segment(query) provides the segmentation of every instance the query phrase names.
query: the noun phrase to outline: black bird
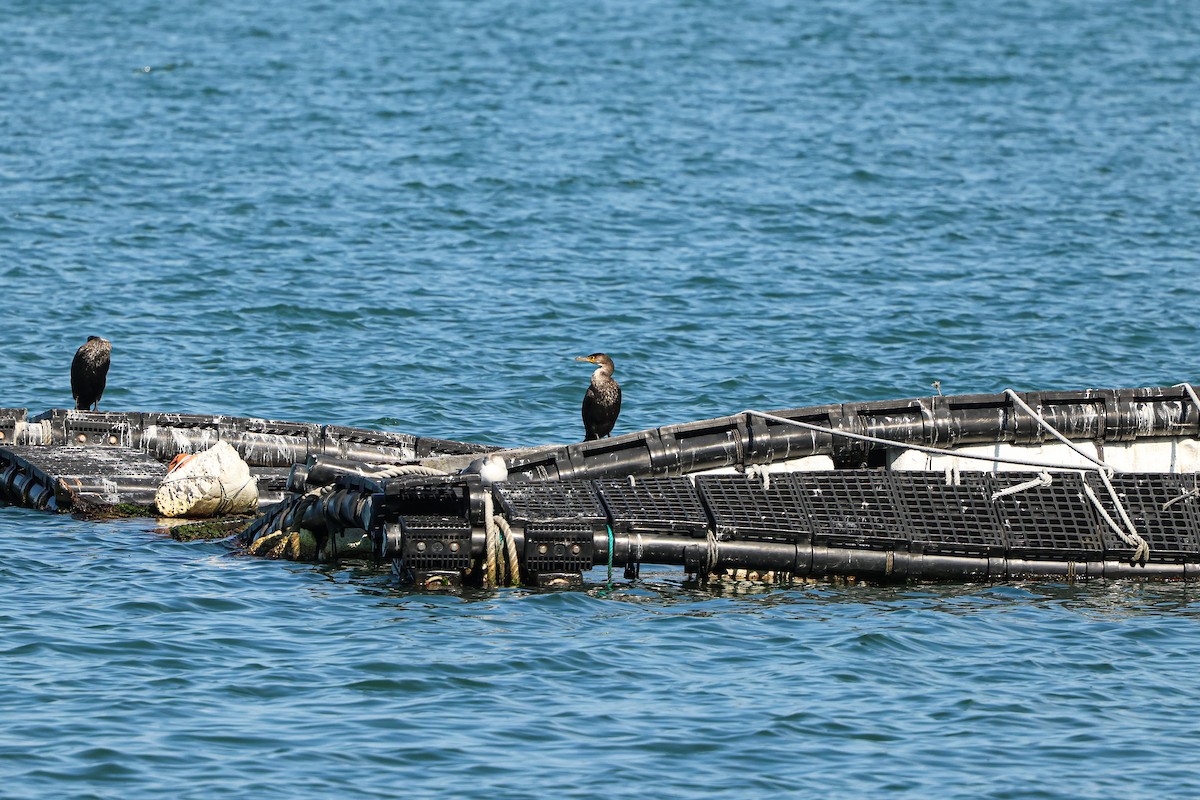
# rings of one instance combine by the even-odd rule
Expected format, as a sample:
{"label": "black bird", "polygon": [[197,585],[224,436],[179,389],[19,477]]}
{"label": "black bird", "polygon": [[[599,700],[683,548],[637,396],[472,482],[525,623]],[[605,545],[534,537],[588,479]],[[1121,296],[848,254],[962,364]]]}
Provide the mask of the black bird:
{"label": "black bird", "polygon": [[87,342],[78,349],[74,357],[71,368],[71,388],[77,410],[98,410],[98,403],[105,389],[107,375],[110,366],[111,342],[99,336],[89,336]]}
{"label": "black bird", "polygon": [[620,412],[621,402],[621,389],[617,381],[613,379],[614,364],[611,358],[603,353],[596,353],[585,357],[577,357],[576,360],[597,364],[598,368],[592,373],[590,385],[585,394],[582,406],[582,414],[585,430],[585,440],[598,439],[609,435],[613,428]]}

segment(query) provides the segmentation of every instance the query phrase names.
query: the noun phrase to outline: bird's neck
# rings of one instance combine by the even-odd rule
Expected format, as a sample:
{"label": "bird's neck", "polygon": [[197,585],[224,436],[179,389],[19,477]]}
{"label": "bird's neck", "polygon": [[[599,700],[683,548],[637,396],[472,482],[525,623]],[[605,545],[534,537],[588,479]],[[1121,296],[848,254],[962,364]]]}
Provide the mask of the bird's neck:
{"label": "bird's neck", "polygon": [[592,373],[591,380],[591,384],[599,386],[611,381],[612,371],[605,366],[600,366]]}

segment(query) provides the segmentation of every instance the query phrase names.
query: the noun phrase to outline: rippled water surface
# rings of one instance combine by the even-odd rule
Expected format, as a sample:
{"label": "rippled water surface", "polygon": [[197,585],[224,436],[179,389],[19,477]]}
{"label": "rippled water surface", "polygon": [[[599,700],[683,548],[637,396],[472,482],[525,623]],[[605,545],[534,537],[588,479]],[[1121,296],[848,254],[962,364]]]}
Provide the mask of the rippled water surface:
{"label": "rippled water surface", "polygon": [[[0,405],[42,410],[69,404],[68,359],[89,333],[115,342],[105,409],[215,412],[366,426],[507,445],[578,440],[584,353],[612,353],[626,392],[619,432],[742,410],[926,394],[937,379],[948,393],[1165,384],[1200,380],[1200,110],[1200,7],[1190,2],[706,2],[343,1],[13,3],[0,16],[0,388]],[[636,797],[1185,798],[1199,796],[1196,587],[1136,584],[694,589],[667,568],[631,584],[594,571],[585,591],[409,594],[369,567],[316,567],[231,557],[220,544],[175,544],[143,520],[100,524],[0,508],[0,795],[13,798]]]}

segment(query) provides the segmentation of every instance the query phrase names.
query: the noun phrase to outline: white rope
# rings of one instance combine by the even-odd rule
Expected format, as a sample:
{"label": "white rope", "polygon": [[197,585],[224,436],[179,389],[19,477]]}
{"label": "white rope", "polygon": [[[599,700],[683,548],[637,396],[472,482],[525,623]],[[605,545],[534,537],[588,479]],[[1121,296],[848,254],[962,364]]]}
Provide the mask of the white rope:
{"label": "white rope", "polygon": [[1162,505],[1162,510],[1167,511],[1170,507],[1191,497],[1200,495],[1200,487],[1198,487],[1190,490],[1179,496],[1168,501]]}
{"label": "white rope", "polygon": [[[1108,513],[1097,496],[1088,483],[1084,480],[1083,485],[1086,494],[1102,517],[1123,542],[1134,548],[1134,552],[1130,560],[1130,564],[1145,563],[1149,555],[1149,547],[1145,540],[1134,530],[1130,521],[1130,532],[1124,531]],[[1126,517],[1123,507],[1113,493],[1116,505],[1122,516]],[[1111,484],[1107,482],[1107,476],[1100,472],[1101,476],[1105,478],[1107,486],[1111,488]]]}
{"label": "white rope", "polygon": [[1014,403],[1033,418],[1041,427],[1080,456],[1094,463],[1103,470],[1114,472],[1113,468],[1101,460],[1085,452],[1063,435],[1019,397],[1015,391],[1007,387],[1004,392]]}
{"label": "white rope", "polygon": [[[747,408],[743,413],[756,416],[766,420],[797,427],[814,432],[823,433],[850,439],[917,451],[929,454],[1020,466],[1036,467],[1045,469],[1080,470],[1078,465],[1067,464],[1022,458],[993,456],[973,453],[969,455],[951,450],[845,431],[792,419]],[[1009,388],[1004,392],[1050,433],[1088,461],[1096,464],[1098,468],[1114,471],[1111,466],[1079,449],[1025,403]],[[1190,384],[1178,384],[1185,387],[1200,409],[1200,396]]]}
{"label": "white rope", "polygon": [[1098,499],[1085,481],[1084,487],[1098,509],[1124,542],[1135,549],[1130,563],[1146,563],[1150,552],[1148,543],[1138,533],[1135,526],[1110,479],[1115,470],[1103,461],[1088,454],[1076,446],[1019,398],[1012,389],[1006,389],[1005,394],[1030,415],[1048,432],[1080,455],[1098,465],[1096,471],[1109,494],[1120,517],[1127,529],[1122,528],[1116,524],[1102,507]]}
{"label": "white rope", "polygon": [[520,573],[519,558],[514,535],[508,521],[501,515],[493,513],[493,499],[490,491],[484,491],[485,548],[484,577],[484,588],[495,588],[507,582],[511,586],[520,586]]}
{"label": "white rope", "polygon": [[765,464],[761,465],[753,465],[746,468],[746,475],[748,479],[761,478],[764,491],[769,491],[770,487],[770,473],[768,465]]}
{"label": "white rope", "polygon": [[508,580],[509,586],[520,586],[520,567],[515,538],[507,520],[502,515],[495,515],[493,519],[496,526],[499,530],[506,547]]}
{"label": "white rope", "polygon": [[490,492],[484,492],[484,499],[485,543],[484,588],[493,588],[497,586],[498,536],[497,527],[492,513],[493,509],[492,497]]}
{"label": "white rope", "polygon": [[393,464],[389,465],[385,465],[377,471],[369,473],[366,477],[375,478],[390,478],[408,475],[429,476],[435,476],[448,474],[446,472],[429,467],[411,464]]}
{"label": "white rope", "polygon": [[997,491],[991,495],[991,501],[994,502],[1001,498],[1034,488],[1049,486],[1053,484],[1053,478],[1050,473],[1046,471],[1042,471],[1038,477],[1020,484]]}
{"label": "white rope", "polygon": [[1200,397],[1195,389],[1190,383],[1184,382],[1173,386],[1176,388],[1184,388],[1196,406],[1198,411],[1200,411]]}
{"label": "white rope", "polygon": [[1139,561],[1144,564],[1147,560],[1150,552],[1148,543],[1138,533],[1135,526],[1110,479],[1110,474],[1104,471],[1098,471],[1099,475],[1109,493],[1122,520],[1127,527],[1131,539],[1124,539],[1128,544],[1131,540],[1136,549],[1131,563]]}
{"label": "white rope", "polygon": [[887,439],[870,435],[835,429],[754,410],[747,410],[741,413],[754,415],[767,420],[798,427],[815,432],[825,433],[855,440],[875,443],[887,446],[914,450],[935,455],[950,456],[964,459],[986,461],[1003,464],[1063,470],[1080,470],[1078,465],[1049,462],[1025,458],[993,456],[981,454],[967,454],[946,449]]}
{"label": "white rope", "polygon": [[710,529],[707,535],[707,548],[708,562],[706,566],[710,574],[718,562],[719,556],[719,544],[714,531]]}
{"label": "white rope", "polygon": [[494,536],[493,543],[496,565],[496,582],[492,588],[503,586],[506,582],[506,577],[509,572],[507,562],[507,553],[502,535],[495,521],[495,517],[493,517],[493,526]]}

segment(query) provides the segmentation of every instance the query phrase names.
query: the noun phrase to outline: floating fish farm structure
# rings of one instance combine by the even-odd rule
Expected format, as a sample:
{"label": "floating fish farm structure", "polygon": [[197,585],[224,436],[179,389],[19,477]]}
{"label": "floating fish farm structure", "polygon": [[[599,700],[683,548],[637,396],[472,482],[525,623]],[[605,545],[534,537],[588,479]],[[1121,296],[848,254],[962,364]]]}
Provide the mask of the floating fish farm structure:
{"label": "floating fish farm structure", "polygon": [[320,457],[367,463],[407,463],[430,457],[487,453],[496,447],[346,427],[223,416],[170,413],[93,412],[55,409],[30,418],[26,409],[0,408],[0,502],[49,511],[77,512],[121,505],[150,507],[170,463],[177,455],[200,452],[222,441],[232,445],[249,466],[258,483],[259,505],[265,508],[284,500],[292,468]]}
{"label": "floating fish farm structure", "polygon": [[406,581],[423,586],[571,585],[596,565],[636,577],[642,565],[677,565],[698,579],[732,575],[757,579],[849,579],[873,581],[1146,578],[1200,578],[1200,401],[1193,386],[944,396],[817,406],[764,413],[753,411],[580,443],[511,449],[334,426],[181,414],[52,411],[29,419],[23,409],[0,409],[0,501],[46,510],[77,511],[121,504],[149,505],[174,456],[203,450],[222,440],[235,448],[259,482],[259,512],[239,534],[250,554],[314,561],[361,557],[390,565]]}

